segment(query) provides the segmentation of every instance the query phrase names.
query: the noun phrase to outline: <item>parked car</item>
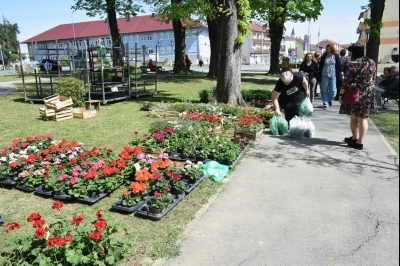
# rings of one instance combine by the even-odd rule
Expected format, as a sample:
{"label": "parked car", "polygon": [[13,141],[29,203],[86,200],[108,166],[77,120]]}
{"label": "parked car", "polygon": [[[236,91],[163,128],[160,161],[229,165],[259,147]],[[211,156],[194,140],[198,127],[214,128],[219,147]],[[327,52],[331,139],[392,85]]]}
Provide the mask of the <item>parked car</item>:
{"label": "parked car", "polygon": [[39,70],[43,72],[48,72],[53,71],[58,72],[60,70],[61,72],[61,66],[55,60],[45,59],[40,63],[39,68]]}

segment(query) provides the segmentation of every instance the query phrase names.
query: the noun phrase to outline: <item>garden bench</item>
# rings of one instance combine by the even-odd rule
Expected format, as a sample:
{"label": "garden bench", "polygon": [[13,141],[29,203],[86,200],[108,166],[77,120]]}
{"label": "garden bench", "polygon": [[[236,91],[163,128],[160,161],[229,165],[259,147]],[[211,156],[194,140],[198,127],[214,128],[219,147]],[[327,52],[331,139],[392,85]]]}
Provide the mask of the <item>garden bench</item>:
{"label": "garden bench", "polygon": [[395,100],[397,103],[398,108],[399,106],[399,93],[387,92],[383,92],[381,96],[382,100],[382,104],[381,109],[384,109],[385,104],[391,100]]}

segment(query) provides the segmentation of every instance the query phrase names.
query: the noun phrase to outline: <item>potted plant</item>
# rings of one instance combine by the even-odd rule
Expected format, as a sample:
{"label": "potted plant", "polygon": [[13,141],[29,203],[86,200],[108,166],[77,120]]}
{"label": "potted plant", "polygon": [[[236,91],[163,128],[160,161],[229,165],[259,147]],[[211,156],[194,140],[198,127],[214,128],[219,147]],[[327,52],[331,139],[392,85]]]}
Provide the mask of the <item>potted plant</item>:
{"label": "potted plant", "polygon": [[195,163],[190,161],[185,161],[185,164],[182,170],[182,174],[186,180],[187,179],[190,182],[194,182],[200,178],[204,175],[203,170],[203,164],[204,163],[200,162]]}
{"label": "potted plant", "polygon": [[149,201],[149,210],[151,213],[158,214],[162,213],[162,211],[166,209],[171,202],[172,202],[173,198],[172,194],[166,191],[165,192],[155,191],[154,194],[155,195],[151,197]]}
{"label": "potted plant", "polygon": [[[22,227],[18,222],[12,221],[8,222],[5,226],[7,233],[3,240],[9,248],[6,252],[2,252],[2,258],[5,265],[52,265],[55,261],[60,265],[106,265],[99,260],[104,260],[116,264],[131,247],[131,242],[127,239],[118,242],[115,237],[121,226],[111,216],[103,215],[103,211],[99,210],[95,213],[96,217],[93,221],[86,221],[84,217],[78,215],[68,218],[58,214],[52,215],[52,222],[46,220],[38,213],[34,212],[27,217],[27,221],[33,225],[33,232],[27,234],[22,232],[18,234],[14,232]],[[62,212],[63,202],[55,201],[51,208],[58,212]],[[19,248],[24,246],[30,248]]]}
{"label": "potted plant", "polygon": [[122,198],[121,205],[126,206],[133,206],[142,201],[148,196],[148,191],[146,183],[138,182],[132,182],[130,186],[129,190],[124,190],[123,193]]}

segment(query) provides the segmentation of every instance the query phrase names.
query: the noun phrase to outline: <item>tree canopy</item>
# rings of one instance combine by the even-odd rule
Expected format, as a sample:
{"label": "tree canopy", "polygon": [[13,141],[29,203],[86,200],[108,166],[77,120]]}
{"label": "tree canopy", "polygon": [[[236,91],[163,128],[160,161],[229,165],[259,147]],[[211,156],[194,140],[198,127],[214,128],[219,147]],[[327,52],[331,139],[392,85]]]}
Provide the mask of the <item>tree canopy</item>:
{"label": "tree canopy", "polygon": [[0,39],[1,41],[0,46],[3,53],[3,57],[7,63],[11,59],[11,54],[18,54],[18,45],[17,34],[19,34],[20,33],[17,24],[10,23],[6,20],[2,25],[0,22]]}
{"label": "tree canopy", "polygon": [[279,71],[279,57],[280,45],[285,29],[284,25],[286,21],[303,22],[317,19],[323,9],[323,7],[320,0],[270,0],[266,1],[262,0],[250,0],[250,3],[252,12],[252,16],[266,23],[265,27],[269,29],[267,33],[271,40],[271,61],[269,73],[272,74],[277,74]]}

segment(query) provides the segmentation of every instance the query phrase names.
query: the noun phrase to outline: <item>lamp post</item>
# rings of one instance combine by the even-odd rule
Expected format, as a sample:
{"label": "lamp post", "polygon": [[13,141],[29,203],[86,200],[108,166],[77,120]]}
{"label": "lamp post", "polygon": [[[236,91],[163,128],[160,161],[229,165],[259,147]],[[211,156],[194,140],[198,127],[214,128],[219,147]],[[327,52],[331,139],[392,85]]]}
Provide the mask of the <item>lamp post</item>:
{"label": "lamp post", "polygon": [[143,59],[143,66],[146,66],[145,59],[146,49],[149,47],[145,45],[142,45]]}

